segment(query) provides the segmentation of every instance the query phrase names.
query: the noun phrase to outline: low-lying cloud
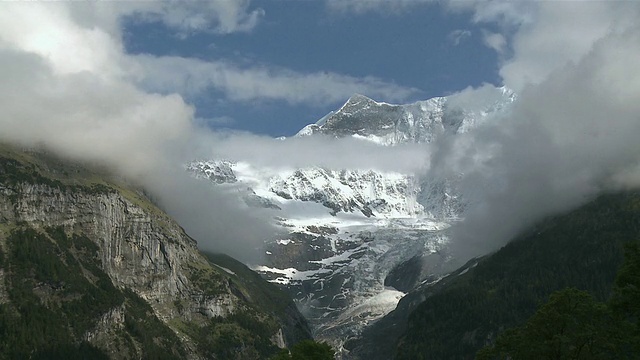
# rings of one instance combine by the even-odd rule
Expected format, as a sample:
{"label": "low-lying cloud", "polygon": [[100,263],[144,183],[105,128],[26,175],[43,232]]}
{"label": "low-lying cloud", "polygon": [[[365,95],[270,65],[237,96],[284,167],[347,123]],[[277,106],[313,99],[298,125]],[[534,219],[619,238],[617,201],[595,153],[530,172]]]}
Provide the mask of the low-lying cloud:
{"label": "low-lying cloud", "polygon": [[[242,206],[236,199],[215,190],[208,184],[187,177],[181,165],[193,159],[215,157],[250,161],[264,166],[283,167],[373,168],[410,173],[426,166],[434,177],[461,177],[459,189],[470,204],[464,222],[454,228],[454,246],[461,257],[475,256],[495,249],[536,219],[575,207],[600,193],[639,185],[640,175],[640,78],[637,62],[640,57],[640,5],[634,2],[537,3],[453,2],[448,6],[457,11],[473,11],[476,22],[502,22],[508,34],[494,33],[488,43],[498,51],[513,50],[513,57],[505,58],[500,71],[506,85],[517,90],[519,97],[509,114],[466,134],[447,138],[429,146],[411,145],[383,148],[360,140],[315,138],[276,140],[245,134],[216,134],[196,124],[193,107],[182,97],[214,87],[229,101],[283,100],[295,104],[324,104],[345,100],[354,92],[366,93],[396,102],[413,95],[416,91],[372,78],[357,78],[336,74],[305,74],[267,66],[239,67],[222,59],[208,62],[174,57],[131,56],[124,51],[120,21],[125,17],[161,20],[182,35],[205,29],[220,33],[253,30],[265,13],[249,9],[247,2],[186,3],[174,9],[155,2],[126,3],[3,3],[0,19],[0,140],[45,147],[69,158],[102,163],[155,192],[159,202],[206,250],[223,251],[249,261],[266,233],[271,231],[265,214]],[[494,93],[485,88],[465,90],[451,99],[471,106]],[[366,11],[377,2],[352,2],[350,11]],[[193,9],[198,6],[214,7],[202,13]]]}
{"label": "low-lying cloud", "polygon": [[[558,57],[545,62],[541,57],[554,57],[554,53],[546,53],[547,46],[542,44],[541,54],[535,53],[535,47],[520,51],[524,46],[520,41],[530,45],[532,37],[543,43],[545,38],[564,35],[550,32],[549,19],[539,18],[537,25],[516,36],[516,55],[502,67],[507,75],[515,67],[521,68],[516,74],[505,76],[505,82],[514,80],[522,89],[508,116],[481,127],[470,133],[439,145],[431,160],[433,173],[464,174],[460,184],[463,196],[470,204],[463,222],[454,228],[454,248],[461,258],[476,256],[498,248],[536,220],[573,208],[604,192],[640,186],[637,169],[640,162],[640,147],[636,138],[640,132],[640,78],[636,59],[640,58],[640,26],[624,19],[640,16],[640,5],[627,3],[617,3],[578,4],[590,8],[578,11],[587,18],[575,19],[576,13],[554,3],[541,3],[543,7],[554,8],[540,11],[539,16],[551,16],[553,21],[599,24],[595,27],[609,29],[598,36],[585,35],[591,42],[559,53]],[[466,96],[483,96],[470,89]],[[573,32],[569,32],[569,38],[557,42],[570,41]],[[612,15],[626,12],[623,18]]]}
{"label": "low-lying cloud", "polygon": [[[43,147],[65,157],[106,166],[150,191],[161,206],[177,220],[199,243],[204,250],[226,252],[242,260],[253,261],[265,235],[273,232],[268,216],[259,210],[247,208],[236,197],[217,190],[209,183],[190,178],[184,171],[184,164],[197,158],[227,157],[244,158],[275,165],[288,158],[293,165],[321,163],[331,167],[355,164],[358,157],[364,161],[365,155],[350,158],[344,154],[362,148],[362,153],[376,151],[367,144],[352,144],[344,141],[312,142],[305,146],[296,140],[281,141],[248,135],[214,134],[194,118],[195,110],[183,97],[214,88],[223,94],[223,101],[239,102],[281,100],[297,104],[315,105],[344,100],[355,92],[367,92],[399,100],[415,91],[371,78],[358,78],[336,74],[306,74],[264,65],[239,67],[222,59],[207,61],[172,57],[126,54],[123,43],[122,21],[161,21],[181,37],[197,31],[222,33],[251,31],[265,14],[261,9],[251,10],[248,1],[215,2],[48,3],[3,3],[0,21],[0,140],[27,146]],[[407,158],[418,151],[398,149],[398,154],[406,154]],[[400,168],[410,166],[408,160],[391,167]]]}
{"label": "low-lying cloud", "polygon": [[214,136],[215,141],[210,143],[200,153],[210,157],[212,153],[216,158],[238,161],[243,161],[260,166],[275,168],[300,168],[314,166],[320,166],[331,170],[350,169],[365,170],[372,169],[384,171],[407,173],[414,173],[425,169],[428,165],[430,146],[422,144],[408,144],[391,147],[383,147],[370,141],[353,138],[343,138],[339,139],[321,136],[303,137],[294,137],[286,139],[276,139],[244,133],[219,133]]}

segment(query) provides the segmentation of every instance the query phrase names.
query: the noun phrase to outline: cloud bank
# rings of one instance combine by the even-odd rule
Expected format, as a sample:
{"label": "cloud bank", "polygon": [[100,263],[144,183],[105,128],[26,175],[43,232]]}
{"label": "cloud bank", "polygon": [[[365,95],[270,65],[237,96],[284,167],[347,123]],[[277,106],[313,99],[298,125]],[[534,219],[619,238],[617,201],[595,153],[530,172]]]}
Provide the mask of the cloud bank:
{"label": "cloud bank", "polygon": [[422,144],[408,144],[391,147],[384,147],[368,141],[349,137],[340,139],[325,137],[319,135],[311,137],[294,137],[283,140],[270,138],[246,133],[219,133],[214,135],[215,141],[211,142],[200,151],[209,156],[213,154],[216,158],[247,162],[261,166],[272,168],[287,168],[285,169],[319,166],[334,170],[348,169],[367,170],[371,169],[405,173],[413,173],[423,170],[428,166],[430,146]]}
{"label": "cloud bank", "polygon": [[[244,261],[255,261],[256,249],[272,230],[269,219],[258,210],[245,208],[236,198],[214,190],[208,183],[202,184],[186,175],[183,165],[190,160],[234,153],[268,163],[275,159],[293,158],[289,154],[318,153],[319,142],[304,146],[295,141],[284,142],[247,135],[215,134],[194,117],[195,108],[184,99],[214,90],[221,95],[219,101],[243,103],[275,100],[314,106],[343,101],[357,91],[400,101],[416,91],[369,77],[359,78],[333,73],[302,73],[264,64],[237,65],[224,59],[205,60],[170,56],[133,55],[126,53],[123,43],[123,23],[132,21],[162,23],[181,37],[200,32],[223,34],[254,31],[266,14],[262,9],[251,7],[248,1],[179,2],[117,2],[6,3],[1,5],[0,18],[0,106],[3,110],[0,120],[0,140],[27,146],[43,147],[65,157],[106,166],[152,192],[155,198],[206,250],[226,252]],[[338,159],[338,151],[350,151],[352,145],[336,141],[330,153]],[[325,162],[320,156],[297,156],[296,163]]]}
{"label": "cloud bank", "polygon": [[[518,99],[508,115],[492,120],[465,135],[443,139],[433,147],[428,177],[455,179],[464,198],[469,204],[464,221],[453,227],[453,245],[455,253],[462,261],[497,249],[534,222],[544,217],[569,210],[604,192],[640,187],[640,146],[636,138],[640,131],[640,73],[637,61],[640,57],[640,5],[636,2],[521,2],[472,0],[436,2],[454,13],[467,12],[475,24],[488,27],[482,30],[484,44],[497,52],[501,63],[499,71],[503,84],[518,93]],[[372,10],[399,15],[415,7],[435,2],[424,0],[394,2],[383,0],[327,0],[328,7],[339,12],[362,15]],[[468,106],[478,102],[485,104],[490,93],[486,86],[476,89],[466,89],[452,96],[452,101]]]}
{"label": "cloud bank", "polygon": [[[462,259],[475,256],[497,249],[526,227],[541,218],[571,209],[604,192],[640,186],[637,170],[640,164],[640,146],[637,140],[640,128],[640,75],[636,59],[640,58],[640,27],[635,20],[640,14],[640,5],[628,2],[565,3],[539,2],[535,22],[520,29],[514,37],[514,56],[505,62],[501,70],[506,84],[521,88],[518,99],[508,116],[481,127],[470,133],[441,144],[431,158],[432,172],[453,176],[464,173],[460,185],[463,196],[470,204],[464,221],[454,228],[455,250]],[[463,95],[469,98],[484,96],[482,92],[470,89]],[[563,24],[559,33],[552,24]]]}
{"label": "cloud bank", "polygon": [[[462,136],[449,138],[428,148],[412,146],[397,147],[391,150],[352,140],[292,139],[281,141],[244,134],[216,134],[197,125],[193,108],[183,97],[214,89],[223,94],[223,101],[246,102],[280,100],[295,104],[317,105],[346,100],[355,91],[399,102],[416,91],[373,78],[358,78],[332,73],[302,73],[267,65],[240,66],[219,58],[209,61],[172,57],[126,54],[122,41],[122,19],[163,22],[182,37],[197,31],[222,33],[254,31],[266,14],[244,2],[187,2],[183,3],[143,2],[119,3],[3,3],[0,20],[0,140],[45,147],[70,158],[103,163],[159,194],[159,201],[207,250],[224,251],[247,261],[270,226],[261,212],[239,207],[235,199],[213,191],[185,175],[180,165],[196,158],[214,156],[245,159],[272,166],[362,167],[398,171],[415,171],[424,166],[437,176],[464,176],[460,181],[461,192],[470,203],[465,222],[454,229],[455,246],[463,258],[495,249],[536,219],[574,207],[603,191],[638,186],[640,177],[640,149],[635,138],[640,132],[640,84],[637,61],[640,57],[640,6],[633,2],[530,3],[474,2],[448,2],[451,11],[473,11],[474,21],[498,24],[503,32],[485,33],[486,44],[505,53],[500,72],[506,85],[517,90],[520,96],[510,115]],[[491,91],[470,88],[453,97],[467,105],[484,99]],[[373,6],[376,2],[355,2],[353,6]]]}

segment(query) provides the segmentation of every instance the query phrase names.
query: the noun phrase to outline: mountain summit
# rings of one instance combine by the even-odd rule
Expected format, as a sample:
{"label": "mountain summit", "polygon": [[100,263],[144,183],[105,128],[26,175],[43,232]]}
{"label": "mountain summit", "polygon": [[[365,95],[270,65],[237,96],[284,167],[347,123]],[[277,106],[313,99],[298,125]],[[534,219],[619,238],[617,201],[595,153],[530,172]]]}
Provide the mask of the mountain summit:
{"label": "mountain summit", "polygon": [[384,102],[377,102],[361,94],[355,94],[339,109],[331,112],[317,122],[306,126],[298,132],[295,136],[310,136],[316,134],[321,134],[336,137],[345,137],[350,136],[375,142],[384,145],[394,145],[402,143],[430,143],[441,134],[446,133],[454,134],[466,131],[483,121],[486,117],[502,110],[516,98],[511,90],[504,88],[495,88],[493,96],[496,100],[487,102],[477,107],[469,108],[454,95],[450,97],[436,97],[426,100],[404,105],[389,104]]}

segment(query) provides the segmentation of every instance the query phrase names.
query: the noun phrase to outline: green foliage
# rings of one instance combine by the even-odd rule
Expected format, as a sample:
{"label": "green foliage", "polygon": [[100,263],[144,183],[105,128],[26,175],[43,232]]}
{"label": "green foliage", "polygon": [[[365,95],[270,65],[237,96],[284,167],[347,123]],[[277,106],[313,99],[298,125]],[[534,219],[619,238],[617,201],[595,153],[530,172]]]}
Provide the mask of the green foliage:
{"label": "green foliage", "polygon": [[627,244],[625,251],[625,261],[618,273],[615,283],[614,290],[614,294],[610,302],[610,306],[618,316],[632,324],[631,329],[627,335],[631,337],[631,342],[632,346],[630,350],[636,354],[640,354],[640,241]]}
{"label": "green foliage", "polygon": [[470,358],[481,348],[493,339],[501,330],[522,324],[535,313],[538,305],[546,301],[551,293],[572,286],[587,291],[599,301],[604,301],[610,297],[617,270],[622,262],[624,244],[640,237],[640,211],[631,205],[640,202],[640,194],[606,195],[571,213],[546,220],[492,255],[476,261],[477,265],[464,274],[445,279],[430,289],[429,297],[410,314],[406,330],[396,349],[396,358],[401,359],[447,359]]}
{"label": "green foliage", "polygon": [[[122,304],[124,298],[121,292],[115,288],[107,274],[99,267],[100,261],[96,253],[98,249],[94,243],[84,236],[74,235],[69,238],[61,227],[47,229],[47,233],[58,245],[58,251],[61,255],[49,257],[58,264],[64,273],[62,294],[72,300],[60,301],[60,309],[67,314],[68,320],[76,336],[80,336],[92,328],[94,320],[109,310]],[[89,281],[85,274],[90,274],[93,282]],[[41,239],[40,244],[33,244],[41,247],[45,239]]]}
{"label": "green foliage", "polygon": [[615,310],[635,323],[640,329],[640,242],[628,243],[625,249],[625,262],[619,271],[615,282],[614,295],[611,301],[612,306]]}
{"label": "green foliage", "polygon": [[[266,281],[258,274],[243,264],[227,255],[205,252],[204,254],[211,263],[217,268],[219,268],[223,275],[227,276],[233,291],[235,287],[236,296],[260,300],[256,305],[264,312],[284,316],[295,305],[289,296],[283,291],[273,284]],[[232,275],[221,269],[223,268],[231,270],[236,275]]]}
{"label": "green foliage", "polygon": [[335,356],[335,352],[330,345],[322,342],[316,342],[312,340],[304,340],[299,342],[292,347],[290,351],[285,349],[272,357],[268,360],[334,360]]}
{"label": "green foliage", "polygon": [[304,340],[294,345],[291,350],[291,355],[293,360],[333,360],[335,356],[335,352],[328,344],[324,343],[320,343],[310,340]]}
{"label": "green foliage", "polygon": [[108,360],[109,356],[99,349],[87,342],[84,341],[77,345],[61,344],[62,345],[55,344],[50,347],[43,350],[36,351],[31,355],[30,359],[45,360],[57,359],[74,360],[85,360],[89,359],[94,360]]}
{"label": "green foliage", "polygon": [[211,296],[215,296],[225,292],[224,281],[224,277],[218,273],[214,271],[211,267],[202,267],[204,268],[190,267],[190,279],[193,284],[202,291],[204,295]]}
{"label": "green foliage", "polygon": [[195,340],[199,352],[207,357],[219,359],[252,358],[266,358],[274,353],[279,349],[272,343],[271,338],[278,330],[270,323],[262,319],[260,314],[251,309],[237,309],[236,312],[225,317],[217,317],[210,320],[203,326],[191,325],[186,329],[186,333]]}
{"label": "green foliage", "polygon": [[[292,301],[286,294],[273,285],[267,282],[240,262],[225,255],[206,253],[209,264],[191,264],[190,269],[190,280],[206,294],[215,295],[230,291],[241,300],[234,312],[226,316],[212,318],[204,324],[178,322],[176,327],[195,342],[198,353],[208,358],[221,359],[245,359],[249,358],[264,359],[278,352],[279,348],[273,343],[272,338],[282,327],[289,326],[294,330],[293,338],[305,339],[310,337],[307,326],[302,318],[296,323],[296,317],[290,314],[298,314]],[[180,312],[183,305],[177,300],[173,303]]]}
{"label": "green foliage", "polygon": [[13,188],[23,183],[35,185],[45,185],[51,188],[57,189],[61,191],[81,191],[91,195],[114,193],[114,189],[106,185],[99,183],[85,185],[73,184],[67,184],[59,180],[43,175],[36,164],[18,161],[18,160],[6,157],[0,155],[0,183],[8,187]]}
{"label": "green foliage", "polygon": [[84,190],[90,194],[98,195],[96,194],[105,194],[114,193],[117,191],[116,190],[106,185],[98,183],[97,183],[85,188],[86,189]]}
{"label": "green foliage", "polygon": [[506,330],[499,336],[494,345],[488,346],[478,352],[478,360],[499,359],[613,359],[635,359],[640,352],[640,324],[638,320],[640,305],[640,243],[636,241],[625,245],[625,260],[616,277],[613,296],[608,304],[595,301],[591,295],[586,292],[571,288],[556,292],[551,295],[549,302],[540,307],[536,313],[522,326]]}
{"label": "green foliage", "polygon": [[[205,255],[215,268],[219,268],[220,273],[225,276],[231,291],[239,298],[244,299],[247,306],[252,307],[254,313],[263,314],[261,321],[269,325],[270,337],[281,327],[286,327],[285,337],[287,342],[295,343],[310,338],[310,331],[306,322],[298,312],[291,298],[283,291],[276,286],[264,280],[261,276],[238,261],[224,254],[205,253]],[[221,268],[229,269],[234,274],[230,274]]]}
{"label": "green foliage", "polygon": [[0,156],[0,182],[6,186],[14,186],[20,183],[39,184],[45,184],[55,188],[62,188],[65,186],[59,181],[42,176],[36,169],[35,165],[31,164],[24,164],[17,160]]}
{"label": "green foliage", "polygon": [[630,339],[628,337],[629,323],[616,319],[611,311],[605,303],[595,301],[589,293],[573,288],[568,288],[552,294],[548,302],[542,306],[524,325],[504,331],[497,339],[495,345],[486,347],[478,353],[478,360],[501,359],[520,359],[524,360],[551,359],[561,360],[566,359],[623,359],[625,345],[629,344]]}
{"label": "green foliage", "polygon": [[7,281],[7,292],[10,303],[0,305],[0,358],[85,358],[90,355],[94,358],[107,358],[102,352],[90,345],[79,340],[75,337],[89,328],[91,319],[90,314],[96,316],[110,307],[118,303],[119,297],[104,289],[97,288],[81,276],[78,264],[65,247],[60,247],[45,235],[31,228],[14,230],[7,240],[10,251],[4,268],[8,270]]}
{"label": "green foliage", "polygon": [[[10,250],[6,260],[8,303],[0,305],[0,359],[36,358],[41,359],[97,359],[108,358],[100,350],[82,340],[86,332],[93,329],[101,316],[110,310],[125,305],[125,332],[121,335],[126,344],[133,338],[140,344],[141,357],[147,359],[172,359],[185,357],[186,353],[175,333],[156,317],[148,303],[129,290],[121,291],[115,288],[107,274],[101,269],[97,245],[85,236],[78,235],[68,236],[61,227],[46,229],[46,234],[27,228],[14,230],[6,241]],[[137,352],[132,343],[129,350]]]}
{"label": "green foliage", "polygon": [[134,293],[128,289],[123,291],[126,297],[125,330],[141,345],[142,352],[141,357],[144,359],[173,359],[186,357],[186,353],[175,333],[156,317],[150,305]]}
{"label": "green foliage", "polygon": [[259,352],[255,345],[255,339],[250,332],[236,324],[224,322],[215,324],[216,325],[205,327],[211,330],[210,334],[205,335],[202,342],[199,345],[199,349],[207,356],[220,359],[230,359],[247,357],[248,358],[259,358]]}

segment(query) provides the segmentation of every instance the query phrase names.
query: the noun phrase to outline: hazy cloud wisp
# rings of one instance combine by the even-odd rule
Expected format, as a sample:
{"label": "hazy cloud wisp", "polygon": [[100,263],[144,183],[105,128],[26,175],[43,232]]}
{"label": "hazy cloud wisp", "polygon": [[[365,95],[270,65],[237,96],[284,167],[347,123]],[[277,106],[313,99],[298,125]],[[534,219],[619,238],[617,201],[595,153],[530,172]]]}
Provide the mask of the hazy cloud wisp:
{"label": "hazy cloud wisp", "polygon": [[243,68],[225,61],[208,61],[179,57],[156,57],[144,55],[134,57],[139,71],[139,84],[145,88],[165,93],[178,91],[186,96],[193,96],[211,89],[220,90],[230,100],[244,102],[254,101],[281,100],[293,104],[302,104],[314,106],[324,106],[342,102],[355,93],[364,93],[369,96],[383,98],[389,101],[403,101],[418,93],[417,89],[401,86],[373,77],[364,77],[360,78],[328,72],[302,73],[277,67],[259,66]]}

